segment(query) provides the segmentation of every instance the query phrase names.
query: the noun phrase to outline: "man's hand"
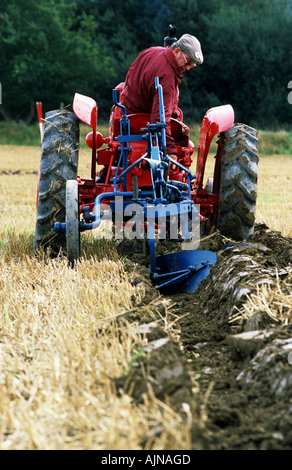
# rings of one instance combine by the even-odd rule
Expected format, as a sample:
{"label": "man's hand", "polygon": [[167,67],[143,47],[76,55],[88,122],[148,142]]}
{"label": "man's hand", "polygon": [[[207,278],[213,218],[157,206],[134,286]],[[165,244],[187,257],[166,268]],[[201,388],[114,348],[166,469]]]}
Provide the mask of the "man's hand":
{"label": "man's hand", "polygon": [[[175,154],[170,154],[167,156],[173,160],[177,161],[177,155]],[[170,168],[174,171],[177,167],[175,164],[171,164]]]}

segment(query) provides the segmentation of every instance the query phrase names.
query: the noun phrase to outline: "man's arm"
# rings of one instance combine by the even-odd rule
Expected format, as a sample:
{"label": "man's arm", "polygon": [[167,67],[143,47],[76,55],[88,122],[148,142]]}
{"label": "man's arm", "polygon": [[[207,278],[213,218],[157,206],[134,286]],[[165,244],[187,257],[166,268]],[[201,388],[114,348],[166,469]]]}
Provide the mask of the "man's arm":
{"label": "man's arm", "polygon": [[[165,85],[163,84],[164,78],[160,79],[160,83],[163,89],[163,99],[165,111],[165,120],[167,125],[166,130],[166,146],[168,155],[177,160],[177,148],[174,140],[171,135],[171,131],[170,122],[173,110],[176,106],[176,90],[169,84]],[[151,118],[151,122],[160,122],[159,103],[159,95],[157,91],[155,91],[152,107]]]}

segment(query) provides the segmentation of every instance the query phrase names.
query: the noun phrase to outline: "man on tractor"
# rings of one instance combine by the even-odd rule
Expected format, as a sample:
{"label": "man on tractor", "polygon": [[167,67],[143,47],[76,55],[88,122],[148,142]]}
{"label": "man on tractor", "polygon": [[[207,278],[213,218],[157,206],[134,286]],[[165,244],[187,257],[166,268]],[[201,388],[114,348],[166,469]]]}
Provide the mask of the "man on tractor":
{"label": "man on tractor", "polygon": [[[170,123],[171,117],[176,118],[181,118],[181,112],[178,107],[178,90],[185,71],[189,70],[197,65],[203,63],[203,56],[199,40],[195,37],[185,33],[180,39],[174,42],[171,46],[163,47],[151,47],[141,52],[131,66],[127,74],[125,81],[125,85],[121,95],[121,103],[125,106],[128,115],[136,113],[146,113],[150,114],[152,123],[159,122],[159,98],[157,90],[155,87],[155,77],[159,77],[159,82],[162,86],[165,111],[165,120],[167,125],[166,132],[166,148],[168,156],[176,160],[177,158],[177,148],[171,133]],[[190,131],[185,125],[184,133],[188,136]]]}

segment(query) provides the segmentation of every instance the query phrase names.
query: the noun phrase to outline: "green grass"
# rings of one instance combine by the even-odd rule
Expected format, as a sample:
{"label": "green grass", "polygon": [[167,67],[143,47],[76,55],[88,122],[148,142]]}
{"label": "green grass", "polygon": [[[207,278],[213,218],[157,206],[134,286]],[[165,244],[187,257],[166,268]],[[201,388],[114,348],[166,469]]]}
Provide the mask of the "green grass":
{"label": "green grass", "polygon": [[40,133],[38,124],[31,125],[27,125],[22,123],[10,122],[0,122],[0,145],[25,145],[36,146],[40,145]]}
{"label": "green grass", "polygon": [[281,195],[275,194],[259,194],[258,196],[258,200],[265,201],[269,201],[274,202],[281,201],[282,197]]}
{"label": "green grass", "polygon": [[[40,132],[38,123],[31,125],[27,125],[23,123],[9,122],[0,122],[0,145],[14,145],[21,146],[19,145],[34,146],[40,146]],[[86,147],[85,138],[90,129],[88,126],[81,124],[80,129],[80,147]],[[108,124],[101,124],[98,129],[106,138],[108,134]]]}
{"label": "green grass", "polygon": [[[9,123],[0,121],[0,145],[19,145],[40,146],[40,133],[38,123],[29,126],[22,123],[9,122]],[[275,131],[259,130],[258,136],[259,138],[259,153],[266,155],[287,155],[292,154],[292,130],[291,132],[283,130]],[[200,127],[197,123],[190,125],[190,134],[191,138],[197,149],[199,140]],[[80,145],[83,149],[86,146],[85,141],[85,136],[91,130],[88,126],[82,124],[80,128]],[[98,129],[106,138],[108,135],[108,123],[98,123]],[[210,151],[215,153],[216,149],[216,136],[213,140]]]}
{"label": "green grass", "polygon": [[292,133],[284,130],[274,131],[262,131],[260,130],[258,135],[259,139],[259,153],[271,155],[287,155],[292,154]]}

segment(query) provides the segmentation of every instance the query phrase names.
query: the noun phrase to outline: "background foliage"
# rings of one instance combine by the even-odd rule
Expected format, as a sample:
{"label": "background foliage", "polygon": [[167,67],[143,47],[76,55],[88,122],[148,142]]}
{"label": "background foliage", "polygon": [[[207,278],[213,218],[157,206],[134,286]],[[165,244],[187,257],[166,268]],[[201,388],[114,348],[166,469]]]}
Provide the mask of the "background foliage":
{"label": "background foliage", "polygon": [[291,1],[285,0],[246,0],[240,3],[234,0],[144,0],[128,0],[124,2],[117,0],[12,0],[5,3],[1,0],[0,19],[0,80],[2,87],[2,103],[0,107],[0,119],[31,122],[36,119],[35,102],[42,101],[45,111],[64,105],[71,104],[75,92],[86,94],[94,98],[98,102],[100,119],[107,120],[112,102],[111,89],[124,79],[130,65],[140,50],[155,45],[162,45],[170,23],[176,25],[178,37],[187,32],[200,38],[205,59],[204,64],[185,74],[180,91],[180,106],[183,110],[186,122],[200,122],[207,109],[213,106],[229,103],[235,108],[236,120],[264,128],[273,128],[289,126],[292,119],[292,107],[288,102],[288,84],[292,77],[291,33],[292,29]]}

